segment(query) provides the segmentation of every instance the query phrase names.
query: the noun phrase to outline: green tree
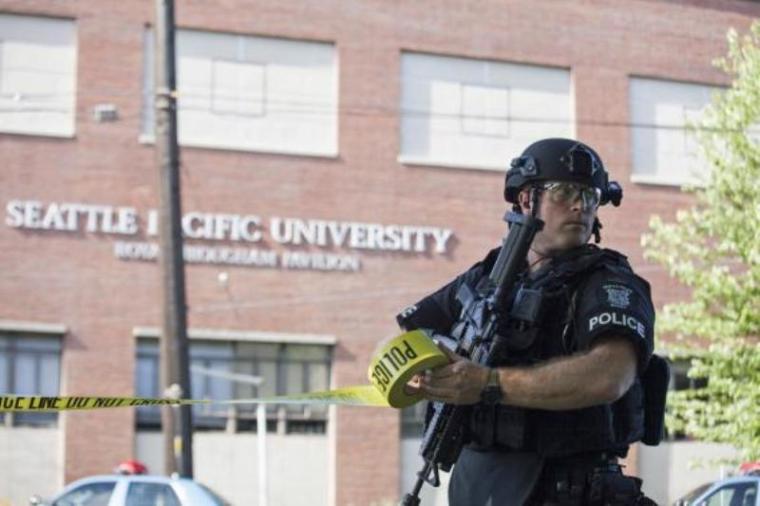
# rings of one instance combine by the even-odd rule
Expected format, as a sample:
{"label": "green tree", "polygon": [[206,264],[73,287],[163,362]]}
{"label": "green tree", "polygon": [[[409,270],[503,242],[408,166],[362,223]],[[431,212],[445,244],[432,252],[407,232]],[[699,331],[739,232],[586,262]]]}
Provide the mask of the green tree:
{"label": "green tree", "polygon": [[650,223],[650,233],[641,238],[646,257],[667,267],[670,274],[691,289],[691,301],[667,305],[658,317],[658,335],[670,337],[668,348],[674,358],[692,358],[690,377],[708,379],[706,388],[670,393],[668,404],[668,427],[704,441],[733,444],[747,460],[760,459],[760,174],[760,21],[756,21],[746,35],[739,35],[733,29],[728,33],[729,53],[714,63],[732,78],[732,86],[714,96],[702,121],[694,128],[703,156],[712,168],[704,187],[685,189],[694,194],[695,204],[691,209],[679,211],[674,222],[666,223],[654,216]]}

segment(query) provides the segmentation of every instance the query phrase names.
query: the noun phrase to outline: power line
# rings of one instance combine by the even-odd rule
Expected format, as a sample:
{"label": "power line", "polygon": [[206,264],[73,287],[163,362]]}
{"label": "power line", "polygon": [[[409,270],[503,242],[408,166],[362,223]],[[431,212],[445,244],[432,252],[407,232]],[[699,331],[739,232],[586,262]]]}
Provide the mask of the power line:
{"label": "power line", "polygon": [[[278,94],[284,98],[267,98],[258,100],[222,93],[211,93],[205,94],[180,91],[177,95],[180,112],[206,112],[216,117],[263,118],[272,115],[287,115],[304,120],[345,116],[368,117],[428,118],[432,120],[485,121],[497,123],[579,125],[667,130],[721,130],[703,126],[691,126],[683,122],[663,123],[574,118],[569,114],[565,116],[523,116],[508,114],[479,114],[437,111],[424,108],[408,108],[377,105],[351,106],[342,105],[338,100],[308,101],[291,99],[286,96],[316,96],[312,94],[300,94],[296,93]],[[18,96],[29,96],[41,98],[60,97],[71,99],[89,96],[104,100],[121,96],[131,96],[133,93],[114,94],[110,89],[108,93],[68,94],[42,94],[8,93],[0,94],[0,113],[12,114],[35,113],[72,113],[75,107],[53,107],[36,104],[30,107],[23,105],[23,99],[18,100]],[[143,92],[143,106],[140,111],[130,114],[119,114],[120,119],[145,119],[151,117],[150,106],[153,102],[151,94]],[[244,109],[255,109],[262,112],[235,112],[233,108]],[[15,101],[14,105],[3,104],[2,97]],[[204,107],[195,104],[201,99],[209,104]],[[222,103],[215,108],[216,101]]]}
{"label": "power line", "polygon": [[[347,116],[370,117],[429,118],[435,120],[441,119],[502,122],[511,123],[598,126],[605,127],[619,127],[639,129],[666,130],[729,131],[738,131],[740,130],[674,123],[669,124],[593,119],[546,117],[532,117],[505,115],[480,115],[433,112],[424,110],[400,109],[378,107],[356,108],[337,107],[332,110],[308,111],[301,109],[287,109],[283,108],[271,110],[271,114],[288,114],[295,118],[320,120],[313,116],[332,117]],[[5,107],[0,104],[0,114],[23,114],[27,113],[72,114],[74,108],[24,107]],[[207,112],[215,116],[227,116],[240,118],[255,117],[265,117],[269,115],[237,114],[233,112],[221,112],[208,108],[180,106],[179,112]],[[119,120],[145,119],[145,112],[132,114],[119,114]],[[760,134],[760,124],[757,129],[749,128],[747,132]]]}
{"label": "power line", "polygon": [[[207,112],[215,116],[248,117],[262,118],[271,115],[288,115],[305,120],[320,116],[325,117],[346,116],[369,117],[428,118],[435,120],[484,121],[511,123],[577,125],[669,130],[683,130],[687,129],[712,130],[708,127],[692,127],[680,122],[671,123],[641,122],[574,118],[569,114],[565,116],[526,116],[435,111],[423,108],[411,108],[376,105],[352,106],[341,105],[339,100],[297,100],[298,97],[316,97],[320,95],[292,92],[275,94],[278,98],[266,97],[262,100],[217,92],[199,93],[180,90],[177,94],[180,112]],[[47,93],[27,94],[23,92],[0,93],[0,99],[6,97],[18,103],[26,96],[41,98],[79,99],[89,96],[100,100],[133,95],[132,92],[117,93],[111,88],[105,88],[101,94],[90,89],[87,94],[77,93]],[[51,108],[36,104],[32,108],[22,105],[10,107],[0,102],[0,113],[69,113],[74,107]],[[153,102],[151,94],[142,89],[143,105],[142,110],[133,114],[120,114],[121,119],[144,119],[150,115],[146,112]],[[214,102],[231,102],[222,108],[256,109],[262,112],[239,112],[215,109]],[[188,101],[196,102],[200,100],[208,102],[208,106],[189,105]]]}

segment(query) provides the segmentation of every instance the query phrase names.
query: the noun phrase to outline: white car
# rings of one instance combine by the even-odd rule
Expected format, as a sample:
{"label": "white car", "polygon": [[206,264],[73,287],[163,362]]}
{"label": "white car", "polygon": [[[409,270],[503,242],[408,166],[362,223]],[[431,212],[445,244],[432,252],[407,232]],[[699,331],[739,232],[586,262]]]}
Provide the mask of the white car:
{"label": "white car", "polygon": [[709,483],[697,488],[674,503],[674,506],[760,506],[760,476],[739,476],[718,481],[713,483]]}
{"label": "white car", "polygon": [[161,476],[139,475],[103,475],[84,478],[71,483],[52,500],[44,501],[35,496],[30,499],[30,505],[49,506],[230,506],[227,502],[202,484],[188,478],[169,478]]}

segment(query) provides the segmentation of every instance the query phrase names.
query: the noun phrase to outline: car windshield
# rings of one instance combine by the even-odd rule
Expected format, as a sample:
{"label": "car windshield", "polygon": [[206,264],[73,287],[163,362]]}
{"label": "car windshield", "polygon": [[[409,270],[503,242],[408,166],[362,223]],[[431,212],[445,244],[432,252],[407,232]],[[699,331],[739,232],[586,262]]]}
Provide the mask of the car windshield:
{"label": "car windshield", "polygon": [[115,482],[96,482],[82,485],[75,488],[62,496],[53,502],[51,506],[106,506],[109,502],[112,493],[115,486]]}
{"label": "car windshield", "polygon": [[694,489],[678,500],[673,506],[691,506],[693,501],[707,490],[713,483],[706,483]]}

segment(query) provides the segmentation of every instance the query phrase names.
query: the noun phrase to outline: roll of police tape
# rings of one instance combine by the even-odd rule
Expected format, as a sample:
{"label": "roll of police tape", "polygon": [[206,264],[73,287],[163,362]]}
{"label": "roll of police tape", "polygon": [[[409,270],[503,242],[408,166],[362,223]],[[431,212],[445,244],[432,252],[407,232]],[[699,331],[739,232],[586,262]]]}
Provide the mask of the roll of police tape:
{"label": "roll of police tape", "polygon": [[411,405],[420,400],[419,395],[409,394],[404,387],[414,374],[446,364],[449,360],[432,340],[423,331],[415,330],[398,336],[386,344],[371,360],[367,376],[375,388],[383,397],[390,406],[397,408],[403,408]]}
{"label": "roll of police tape", "polygon": [[446,364],[449,360],[431,339],[422,331],[416,330],[399,335],[384,345],[371,359],[368,371],[369,385],[350,386],[337,389],[289,395],[246,399],[224,400],[86,396],[36,396],[0,395],[0,412],[25,411],[36,411],[40,412],[166,405],[224,404],[327,404],[394,407],[401,408],[409,406],[420,400],[420,396],[406,392],[405,385],[416,374]]}

